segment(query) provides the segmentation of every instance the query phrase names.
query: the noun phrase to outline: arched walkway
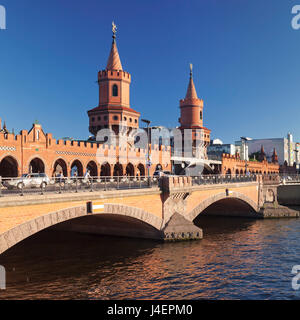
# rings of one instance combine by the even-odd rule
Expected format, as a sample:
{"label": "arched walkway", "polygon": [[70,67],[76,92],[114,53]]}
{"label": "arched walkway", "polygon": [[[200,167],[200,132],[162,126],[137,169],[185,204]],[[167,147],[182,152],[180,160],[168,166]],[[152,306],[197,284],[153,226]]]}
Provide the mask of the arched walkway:
{"label": "arched walkway", "polygon": [[104,163],[106,164],[102,164],[101,169],[101,173],[99,174],[103,177],[110,177],[111,175],[111,167],[109,163]]}
{"label": "arched walkway", "polygon": [[119,163],[118,163],[114,166],[114,170],[113,175],[115,177],[123,176],[124,172],[123,174],[123,166]]}
{"label": "arched walkway", "polygon": [[12,177],[17,177],[18,175],[18,162],[11,156],[6,156],[0,163],[0,176],[5,178]]}
{"label": "arched walkway", "polygon": [[84,174],[83,170],[83,166],[81,162],[79,160],[75,160],[75,162],[74,160],[71,166],[71,176],[77,175],[78,177],[82,177]]}
{"label": "arched walkway", "polygon": [[66,177],[68,176],[67,167],[67,166],[66,162],[62,159],[59,159],[55,161],[53,168],[53,172],[52,176],[56,176],[58,174],[62,172],[63,176]]}
{"label": "arched walkway", "polygon": [[130,162],[126,167],[126,176],[129,176],[133,177],[134,175],[134,167]]}
{"label": "arched walkway", "polygon": [[199,215],[206,214],[216,215],[237,216],[244,216],[257,217],[258,208],[258,204],[243,194],[235,192],[231,192],[230,196],[227,196],[223,193],[218,194],[206,199],[203,201],[187,215],[187,219],[191,221],[195,220]]}
{"label": "arched walkway", "polygon": [[144,177],[145,175],[145,168],[143,164],[139,164],[137,168],[138,169],[138,173],[140,177]]}
{"label": "arched walkway", "polygon": [[35,158],[30,162],[29,167],[29,173],[45,173],[45,165],[43,161],[39,158]]}
{"label": "arched walkway", "polygon": [[90,161],[87,166],[87,170],[91,171],[90,172],[90,175],[93,177],[98,177],[98,169],[97,165],[94,161]]}

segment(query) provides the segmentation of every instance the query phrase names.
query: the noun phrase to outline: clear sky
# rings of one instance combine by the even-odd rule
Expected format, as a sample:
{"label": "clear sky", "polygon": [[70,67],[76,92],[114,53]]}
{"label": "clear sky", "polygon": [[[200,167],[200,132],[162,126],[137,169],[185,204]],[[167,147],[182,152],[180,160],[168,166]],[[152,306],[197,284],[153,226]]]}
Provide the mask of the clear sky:
{"label": "clear sky", "polygon": [[87,111],[98,105],[97,71],[105,68],[112,42],[111,21],[115,21],[118,27],[117,41],[123,68],[132,74],[131,97],[131,107],[142,113],[142,117],[151,119],[154,125],[177,126],[179,115],[179,100],[185,97],[189,75],[189,62],[194,64],[194,80],[199,97],[204,99],[204,125],[212,130],[212,137],[221,139],[227,143],[235,141],[241,136],[256,138],[283,137],[289,131],[293,133],[296,140],[300,140],[300,32],[291,28],[292,9],[300,0],[156,0],[84,0],[0,0],[0,5],[5,5],[7,12],[7,30],[0,30],[0,117],[6,120],[9,129],[29,129],[36,118],[42,124],[45,131],[53,133],[55,137],[85,138],[89,136]]}

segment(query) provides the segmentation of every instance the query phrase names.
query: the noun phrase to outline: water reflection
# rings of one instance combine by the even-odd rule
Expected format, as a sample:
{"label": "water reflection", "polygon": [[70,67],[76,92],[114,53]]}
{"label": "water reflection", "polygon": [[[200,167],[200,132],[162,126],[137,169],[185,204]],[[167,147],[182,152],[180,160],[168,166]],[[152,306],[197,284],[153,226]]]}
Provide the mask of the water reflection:
{"label": "water reflection", "polygon": [[207,217],[196,222],[203,228],[205,238],[200,242],[164,243],[142,240],[95,236],[53,231],[45,231],[27,240],[8,251],[0,257],[0,263],[7,268],[7,290],[0,293],[1,298],[30,299],[147,299],[240,299],[297,298],[297,293],[291,289],[291,269],[294,264],[299,264],[299,242],[300,220],[257,220]]}

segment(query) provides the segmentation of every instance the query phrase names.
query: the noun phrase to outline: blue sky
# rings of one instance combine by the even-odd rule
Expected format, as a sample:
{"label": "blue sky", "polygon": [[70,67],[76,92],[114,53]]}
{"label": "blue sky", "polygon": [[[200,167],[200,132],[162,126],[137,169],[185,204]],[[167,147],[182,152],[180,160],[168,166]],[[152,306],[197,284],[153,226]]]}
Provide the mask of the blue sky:
{"label": "blue sky", "polygon": [[113,1],[101,0],[0,0],[0,4],[5,6],[7,11],[7,30],[0,30],[0,117],[6,120],[9,129],[29,129],[34,120],[39,120],[46,132],[52,132],[55,137],[70,136],[76,138],[88,138],[88,119],[86,111],[96,106],[98,102],[97,71],[105,68],[111,45],[111,21],[115,21],[118,26],[118,46],[123,68],[132,74],[131,97],[131,107],[142,113],[142,117],[151,119],[154,125],[177,126],[179,115],[179,100],[184,98],[188,83],[190,61],[194,64],[194,79],[199,98],[204,98],[204,125],[212,130],[212,137],[219,138],[228,143],[244,136],[255,138],[283,137],[291,130],[296,140],[300,140],[300,54],[300,32],[291,28],[292,7],[300,1],[278,0],[150,0],[117,0]]}

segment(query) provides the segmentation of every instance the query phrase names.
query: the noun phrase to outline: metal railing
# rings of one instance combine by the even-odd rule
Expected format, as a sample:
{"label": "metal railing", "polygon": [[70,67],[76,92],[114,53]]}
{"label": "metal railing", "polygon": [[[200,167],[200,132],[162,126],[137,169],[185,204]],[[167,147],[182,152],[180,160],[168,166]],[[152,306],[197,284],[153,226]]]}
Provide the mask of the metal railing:
{"label": "metal railing", "polygon": [[257,176],[255,175],[204,175],[200,176],[195,176],[191,177],[192,179],[192,186],[203,185],[224,184],[232,183],[251,182],[257,181]]}
{"label": "metal railing", "polygon": [[280,183],[283,184],[291,184],[300,183],[300,175],[298,174],[290,174],[284,173],[286,174],[281,174],[279,175]]}
{"label": "metal railing", "polygon": [[0,197],[18,195],[23,196],[31,194],[38,194],[42,195],[51,193],[55,194],[69,193],[90,192],[116,190],[137,189],[156,187],[159,185],[159,177],[136,177],[118,176],[116,177],[75,177],[67,178],[63,177],[49,178],[39,178],[35,179],[25,178],[0,178]]}
{"label": "metal railing", "polygon": [[[16,178],[0,178],[0,197],[19,195],[22,196],[33,194],[42,195],[51,193],[56,194],[87,192],[91,192],[117,190],[138,189],[156,187],[160,187],[160,177],[138,177],[118,176],[116,177],[73,177],[67,178],[63,177],[49,178],[46,177],[42,178],[32,179],[24,177]],[[259,175],[253,174],[249,175],[203,175],[190,177],[192,186],[203,185],[209,185],[235,183],[252,182],[257,181]],[[294,183],[300,183],[300,175],[268,175],[262,176],[264,180],[276,181],[283,184]],[[184,176],[175,176],[179,178]]]}

